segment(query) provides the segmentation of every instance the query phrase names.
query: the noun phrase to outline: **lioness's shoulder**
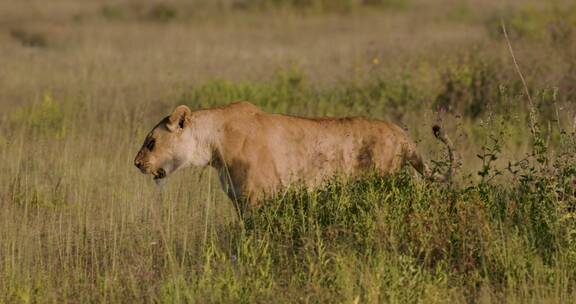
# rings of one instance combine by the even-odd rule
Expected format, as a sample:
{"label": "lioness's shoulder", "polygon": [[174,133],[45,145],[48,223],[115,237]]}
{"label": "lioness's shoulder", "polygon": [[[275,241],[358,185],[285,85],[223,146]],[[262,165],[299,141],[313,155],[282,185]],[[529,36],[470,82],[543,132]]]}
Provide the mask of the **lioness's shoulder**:
{"label": "lioness's shoulder", "polygon": [[246,101],[238,101],[240,102],[235,102],[227,105],[222,108],[222,109],[230,111],[239,112],[255,113],[259,113],[262,112],[259,108],[250,102]]}

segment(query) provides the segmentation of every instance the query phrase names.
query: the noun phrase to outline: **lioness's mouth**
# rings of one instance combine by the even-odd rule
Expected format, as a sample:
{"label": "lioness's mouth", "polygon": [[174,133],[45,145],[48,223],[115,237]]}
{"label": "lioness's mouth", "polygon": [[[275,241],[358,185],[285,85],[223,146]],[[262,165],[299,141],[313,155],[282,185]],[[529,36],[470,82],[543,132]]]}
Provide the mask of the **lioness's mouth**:
{"label": "lioness's mouth", "polygon": [[166,171],[162,168],[158,169],[153,175],[154,175],[154,180],[157,180],[162,179],[166,177]]}

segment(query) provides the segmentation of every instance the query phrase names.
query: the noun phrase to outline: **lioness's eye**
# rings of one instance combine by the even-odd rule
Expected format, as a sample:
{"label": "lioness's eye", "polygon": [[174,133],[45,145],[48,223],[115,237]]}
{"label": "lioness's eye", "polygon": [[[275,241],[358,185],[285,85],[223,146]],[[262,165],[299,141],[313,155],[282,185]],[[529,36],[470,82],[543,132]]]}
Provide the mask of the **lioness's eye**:
{"label": "lioness's eye", "polygon": [[154,147],[155,143],[155,141],[156,140],[153,139],[149,140],[149,141],[146,146],[148,150],[152,151]]}

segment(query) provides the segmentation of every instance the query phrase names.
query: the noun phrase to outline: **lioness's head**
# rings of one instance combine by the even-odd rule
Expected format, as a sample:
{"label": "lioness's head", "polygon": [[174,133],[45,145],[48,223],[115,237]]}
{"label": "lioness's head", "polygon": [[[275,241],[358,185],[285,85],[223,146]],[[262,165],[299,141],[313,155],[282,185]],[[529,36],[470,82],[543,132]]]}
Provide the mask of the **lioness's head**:
{"label": "lioness's head", "polygon": [[180,168],[184,167],[191,164],[202,165],[210,161],[211,155],[209,149],[199,136],[198,128],[194,127],[194,119],[193,114],[187,106],[181,105],[176,108],[171,115],[165,118],[158,123],[146,137],[142,146],[135,158],[134,163],[144,174],[153,174],[155,182],[161,180]]}

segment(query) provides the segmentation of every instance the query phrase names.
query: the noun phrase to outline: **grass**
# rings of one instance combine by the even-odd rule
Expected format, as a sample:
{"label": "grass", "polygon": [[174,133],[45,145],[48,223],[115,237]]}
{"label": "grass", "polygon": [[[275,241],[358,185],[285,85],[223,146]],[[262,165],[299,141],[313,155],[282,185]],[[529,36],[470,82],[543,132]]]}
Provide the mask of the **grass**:
{"label": "grass", "polygon": [[[129,112],[121,104],[85,113],[86,101],[60,101],[46,92],[35,105],[15,111],[3,125],[7,132],[1,150],[6,166],[2,175],[3,192],[0,234],[2,240],[2,278],[0,286],[3,302],[58,301],[103,302],[147,301],[164,302],[438,302],[453,301],[562,302],[574,297],[576,250],[573,176],[575,169],[572,134],[563,133],[553,146],[559,154],[552,160],[544,148],[534,147],[534,153],[518,164],[511,164],[508,172],[496,163],[506,139],[493,134],[480,151],[479,178],[460,176],[454,187],[423,181],[407,171],[396,176],[382,177],[369,175],[359,180],[334,179],[326,187],[310,193],[293,189],[269,201],[242,223],[238,221],[233,209],[220,190],[210,169],[200,180],[198,170],[187,170],[173,176],[165,188],[157,189],[131,167],[132,153],[147,130],[137,113]],[[366,111],[362,99],[384,105],[404,96],[401,89],[390,89],[377,81],[363,85],[320,89],[283,75],[268,82],[250,83],[215,82],[182,91],[180,101],[197,107],[215,105],[222,101],[248,98],[265,109],[296,113],[324,115],[342,111]],[[511,121],[499,127],[503,130],[518,122]],[[487,126],[478,126],[478,131],[491,132]],[[462,171],[475,173],[468,163]]]}
{"label": "grass", "polygon": [[[65,0],[50,6],[10,2],[0,14],[8,28],[0,37],[0,81],[0,269],[0,303],[68,302],[327,303],[566,303],[576,299],[576,232],[574,103],[575,32],[571,31],[572,4],[514,1],[504,8],[497,2],[409,1],[340,1],[349,11],[325,7],[326,1],[280,1],[249,6],[223,1],[221,8],[194,2],[169,1],[140,6],[130,1],[111,3],[97,0],[85,5]],[[132,160],[149,128],[180,103],[195,109],[219,105],[246,98],[268,111],[308,116],[364,116],[392,120],[407,129],[428,161],[438,168],[445,164],[442,146],[432,138],[431,125],[441,123],[455,143],[462,164],[452,186],[424,181],[409,169],[386,178],[369,174],[353,181],[337,176],[315,192],[287,189],[241,222],[220,188],[214,170],[189,169],[176,174],[160,189],[133,167]],[[538,133],[530,130],[528,101],[501,35],[495,34],[494,21],[508,16],[511,39],[534,103]],[[11,33],[15,29],[42,37],[43,47],[32,46]]]}

